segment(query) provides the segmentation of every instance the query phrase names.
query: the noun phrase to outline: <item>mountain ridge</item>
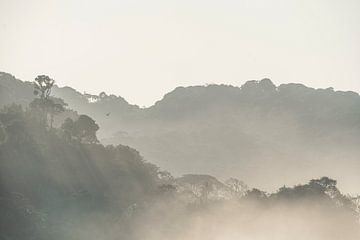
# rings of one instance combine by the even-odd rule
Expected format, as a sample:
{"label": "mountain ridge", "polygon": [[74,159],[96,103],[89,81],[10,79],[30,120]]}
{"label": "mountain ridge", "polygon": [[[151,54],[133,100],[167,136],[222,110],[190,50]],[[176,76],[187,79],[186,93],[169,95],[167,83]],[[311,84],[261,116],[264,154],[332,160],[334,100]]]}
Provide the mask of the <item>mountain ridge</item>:
{"label": "mountain ridge", "polygon": [[[123,144],[136,148],[148,160],[178,176],[187,173],[198,173],[209,174],[221,179],[227,176],[232,176],[243,180],[253,186],[270,190],[275,189],[285,183],[289,185],[304,181],[315,176],[334,176],[347,192],[354,192],[353,182],[360,180],[355,170],[360,164],[358,160],[360,139],[360,95],[354,92],[335,91],[331,88],[323,89],[309,88],[302,84],[284,84],[276,86],[268,78],[258,81],[248,81],[240,87],[224,85],[215,85],[184,87],[179,87],[170,92],[152,106],[144,108],[129,104],[124,98],[104,93],[98,95],[82,94],[71,88],[55,88],[53,94],[57,97],[61,97],[69,104],[69,108],[76,110],[80,114],[86,114],[94,118],[100,126],[99,137],[104,144]],[[0,94],[0,104],[15,102],[24,103],[32,99],[32,86],[30,82],[12,81],[9,75],[5,81],[3,74],[0,78],[0,91],[11,94]],[[13,83],[4,87],[4,82]],[[273,166],[282,166],[282,171]],[[345,170],[349,176],[342,176]]]}
{"label": "mountain ridge", "polygon": [[[110,93],[109,95],[105,92],[101,92],[98,94],[85,93],[87,92],[82,93],[75,89],[70,86],[66,86],[60,87],[55,85],[54,91],[55,95],[59,94],[58,98],[59,97],[70,95],[76,96],[79,98],[88,98],[95,97],[101,99],[101,95],[112,98],[112,99],[117,98],[125,104],[132,106],[139,109],[150,109],[155,107],[165,101],[176,96],[180,92],[185,93],[190,92],[194,89],[200,89],[206,91],[210,91],[214,89],[227,89],[232,90],[230,92],[234,92],[238,94],[241,90],[254,88],[260,86],[261,91],[266,91],[265,86],[269,87],[267,90],[279,92],[285,89],[288,90],[294,90],[293,93],[300,89],[310,92],[323,92],[332,93],[338,96],[342,96],[346,95],[348,96],[359,97],[359,93],[355,91],[349,90],[335,90],[331,87],[323,88],[316,88],[310,87],[301,83],[286,83],[276,86],[269,78],[265,78],[260,80],[249,80],[244,82],[244,84],[237,86],[229,84],[209,84],[201,85],[179,86],[175,88],[171,91],[164,94],[164,96],[153,104],[147,107],[139,107],[139,105],[130,103],[124,98],[119,95],[115,95]],[[7,84],[14,80],[18,83],[16,85],[26,84],[28,87],[32,86],[32,82],[28,81],[24,81],[15,77],[15,76],[9,73],[0,71],[0,80],[4,87],[4,80],[8,82],[5,83]],[[89,103],[92,102],[88,99]],[[66,100],[66,97],[63,98]]]}

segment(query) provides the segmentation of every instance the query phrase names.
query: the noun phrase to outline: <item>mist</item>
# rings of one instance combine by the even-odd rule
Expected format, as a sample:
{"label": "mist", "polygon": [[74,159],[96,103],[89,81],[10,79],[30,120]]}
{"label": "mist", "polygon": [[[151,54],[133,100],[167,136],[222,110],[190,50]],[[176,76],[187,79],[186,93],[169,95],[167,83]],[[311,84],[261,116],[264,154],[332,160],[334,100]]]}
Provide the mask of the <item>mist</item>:
{"label": "mist", "polygon": [[[127,103],[125,99],[104,93],[97,95],[81,94],[71,88],[58,88],[50,77],[41,74],[32,83],[19,80],[7,73],[1,73],[0,86],[2,109],[0,113],[0,208],[4,214],[0,221],[1,239],[52,239],[105,240],[226,239],[312,239],[316,240],[355,239],[360,238],[360,199],[358,195],[357,129],[359,116],[354,107],[360,103],[360,98],[356,93],[308,88],[304,86],[275,86],[269,79],[247,82],[241,88],[222,85],[203,86],[176,89],[150,108],[141,108]],[[333,99],[333,106],[323,104],[324,99]],[[307,95],[307,101],[302,100],[302,95]]]}
{"label": "mist", "polygon": [[284,203],[272,208],[262,208],[251,202],[241,204],[237,203],[229,203],[217,205],[198,212],[190,212],[180,213],[177,211],[165,212],[153,211],[144,219],[140,220],[139,226],[145,226],[144,229],[136,230],[136,239],[204,239],[218,240],[223,239],[227,240],[238,239],[254,239],[258,240],[273,239],[300,239],[333,240],[342,238],[347,239],[359,239],[359,227],[347,218],[346,214],[337,212],[333,213],[329,213],[327,209],[313,205],[313,203],[302,204],[295,206]]}
{"label": "mist", "polygon": [[0,0],[0,240],[298,240],[360,240],[360,67],[360,1],[354,0],[255,0],[225,1],[185,0],[124,1],[104,0]]}

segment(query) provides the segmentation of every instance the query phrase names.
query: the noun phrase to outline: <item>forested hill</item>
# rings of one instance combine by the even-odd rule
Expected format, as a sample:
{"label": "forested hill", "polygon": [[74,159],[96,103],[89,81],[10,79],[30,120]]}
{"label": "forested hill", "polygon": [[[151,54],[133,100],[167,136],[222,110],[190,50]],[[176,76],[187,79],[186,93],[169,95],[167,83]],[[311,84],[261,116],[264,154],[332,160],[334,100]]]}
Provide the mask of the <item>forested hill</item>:
{"label": "forested hill", "polygon": [[159,170],[155,165],[145,162],[135,150],[125,146],[104,146],[95,142],[88,142],[88,138],[79,137],[77,128],[84,124],[78,125],[82,115],[75,122],[72,129],[65,124],[60,128],[50,128],[42,123],[33,109],[23,110],[19,106],[11,105],[0,110],[0,212],[0,239],[11,240],[45,239],[94,240],[98,239],[111,240],[119,239],[130,240],[140,240],[191,239],[196,233],[208,239],[208,224],[215,224],[221,218],[227,227],[223,229],[214,228],[211,234],[219,237],[234,232],[242,236],[264,239],[269,231],[278,238],[285,235],[283,229],[287,229],[286,236],[295,236],[301,232],[318,240],[335,240],[344,235],[346,239],[355,240],[360,236],[358,221],[359,215],[359,206],[358,199],[344,195],[338,190],[336,181],[327,177],[311,180],[305,184],[292,187],[283,187],[271,194],[255,189],[250,190],[244,182],[234,178],[222,182],[208,175],[187,174],[180,178],[173,178],[170,173]]}
{"label": "forested hill", "polygon": [[[104,124],[105,114],[110,112],[117,118],[122,118],[120,117],[131,115],[132,112],[136,112],[139,108],[138,106],[129,104],[124,98],[111,95],[107,95],[104,93],[100,93],[99,95],[83,94],[70,87],[63,87],[61,88],[55,85],[52,90],[52,95],[62,99],[68,104],[68,108],[91,116]],[[27,107],[29,103],[33,100],[34,96],[33,92],[34,90],[32,82],[24,82],[7,73],[0,72],[0,106],[4,106],[8,104],[15,103],[22,104],[23,107]]]}
{"label": "forested hill", "polygon": [[[360,140],[360,96],[354,92],[335,91],[331,88],[323,89],[315,89],[299,84],[283,84],[276,87],[268,78],[258,81],[248,81],[240,87],[221,85],[178,87],[152,106],[144,108],[129,104],[121,97],[103,93],[96,95],[82,94],[69,87],[59,88],[55,86],[52,92],[54,96],[61,98],[77,113],[69,112],[64,116],[59,115],[58,125],[68,116],[74,118],[79,114],[86,114],[94,118],[100,127],[99,138],[104,143],[129,145],[140,151],[145,158],[170,171],[177,175],[188,173],[200,173],[209,174],[222,178],[229,176],[239,177],[252,185],[272,190],[284,183],[294,184],[316,176],[331,175],[338,179],[341,187],[348,192],[358,192],[354,183],[360,182],[360,175],[356,172],[360,165],[358,160]],[[14,102],[26,104],[33,98],[32,84],[23,82],[6,73],[0,73],[0,105]]]}
{"label": "forested hill", "polygon": [[[52,94],[56,97],[63,99],[71,109],[93,116],[104,127],[115,128],[108,124],[109,120],[107,114],[111,115],[111,119],[123,120],[119,123],[129,124],[135,119],[145,122],[150,120],[167,121],[181,121],[206,116],[211,111],[216,111],[216,114],[222,113],[227,115],[236,114],[240,111],[246,113],[250,109],[265,115],[273,113],[281,114],[290,113],[296,117],[301,123],[314,127],[328,127],[359,128],[360,114],[360,97],[358,93],[349,91],[335,91],[331,88],[323,89],[316,89],[293,83],[276,86],[268,78],[260,81],[248,81],[240,87],[236,87],[229,85],[215,85],[184,87],[179,87],[168,93],[153,105],[147,108],[140,108],[136,105],[129,104],[124,98],[103,92],[98,95],[83,94],[70,87],[53,87]],[[0,72],[0,102],[1,106],[15,102],[27,106],[33,98],[33,82],[24,82],[7,73]]]}
{"label": "forested hill", "polygon": [[[156,194],[160,179],[158,177],[159,170],[156,166],[144,161],[137,151],[129,147],[121,145],[115,146],[103,146],[92,139],[86,136],[90,125],[97,126],[89,117],[82,115],[69,129],[65,123],[61,128],[51,128],[39,120],[39,113],[32,109],[23,110],[19,105],[11,105],[0,109],[0,209],[1,213],[0,222],[0,239],[76,239],[77,225],[87,224],[81,221],[95,222],[100,214],[104,217],[111,212],[120,216],[127,208],[135,203],[140,203]],[[110,225],[114,220],[108,219]]]}
{"label": "forested hill", "polygon": [[[90,116],[69,110],[60,98],[51,96],[54,81],[46,75],[39,75],[32,84],[14,80],[11,76],[7,75],[11,84],[1,88],[4,106],[0,110],[0,213],[0,240],[44,240],[48,239],[91,240],[103,239],[108,240],[122,239],[127,240],[172,240],[193,239],[195,235],[203,239],[221,239],[225,236],[237,236],[252,239],[267,239],[270,233],[276,239],[289,237],[296,240],[298,236],[320,240],[336,240],[341,237],[351,240],[359,240],[359,197],[342,194],[337,186],[337,181],[329,177],[309,178],[305,184],[288,187],[283,183],[281,188],[270,193],[251,187],[229,174],[225,182],[207,174],[199,174],[215,166],[210,160],[197,166],[201,171],[194,174],[195,167],[187,174],[178,178],[143,159],[135,149],[124,145],[102,145],[97,138],[98,124]],[[160,129],[161,121],[154,119],[141,129],[142,138],[148,133],[149,139],[153,138],[152,131],[166,133],[161,141],[171,142],[179,137],[179,131],[194,131],[204,124],[203,120],[190,120],[197,128],[190,128],[189,121],[178,121],[178,125],[162,124],[164,128]],[[214,121],[206,131],[197,136],[192,133],[188,138],[202,144],[227,143],[225,139],[212,139],[207,131],[216,129]],[[238,162],[243,168],[251,171],[253,177],[268,181],[282,179],[275,175],[270,178],[258,175],[257,165],[247,165],[245,157],[233,152],[237,156]],[[197,156],[192,145],[179,145],[189,157],[183,159],[193,168],[192,162]],[[222,171],[224,175],[230,171],[224,171],[228,160],[224,155],[217,163],[217,171]],[[289,163],[296,164],[288,159],[283,159],[283,165],[278,165],[283,171],[288,169]],[[17,89],[30,90],[32,85],[32,98],[30,102],[30,93],[21,95]],[[250,177],[237,168],[237,175],[244,179]],[[155,144],[148,142],[147,149],[159,150]],[[177,156],[169,156],[169,160],[176,164]],[[260,159],[252,162],[266,165],[266,161]],[[240,146],[236,135],[232,146]],[[240,132],[224,132],[229,137]],[[219,218],[225,227],[219,228]],[[303,179],[307,175],[301,171]],[[16,103],[10,103],[12,97]]]}
{"label": "forested hill", "polygon": [[[360,115],[360,97],[358,93],[350,91],[335,91],[330,87],[326,89],[316,89],[293,83],[276,86],[267,78],[260,81],[248,81],[240,87],[228,85],[215,85],[183,87],[179,87],[168,93],[153,105],[147,108],[140,108],[136,105],[129,104],[124,98],[103,92],[97,95],[81,93],[70,87],[61,87],[54,86],[52,95],[61,98],[68,104],[70,108],[82,113],[87,113],[93,116],[98,116],[98,121],[105,121],[107,112],[113,114],[118,118],[132,119],[141,117],[142,122],[153,119],[160,120],[181,120],[198,116],[211,109],[226,111],[230,109],[236,111],[246,110],[250,107],[255,107],[264,113],[271,112],[291,111],[301,120],[321,125],[336,125],[346,127],[358,126]],[[33,98],[33,82],[24,82],[5,72],[0,72],[0,105],[4,105],[15,102],[26,106]]]}

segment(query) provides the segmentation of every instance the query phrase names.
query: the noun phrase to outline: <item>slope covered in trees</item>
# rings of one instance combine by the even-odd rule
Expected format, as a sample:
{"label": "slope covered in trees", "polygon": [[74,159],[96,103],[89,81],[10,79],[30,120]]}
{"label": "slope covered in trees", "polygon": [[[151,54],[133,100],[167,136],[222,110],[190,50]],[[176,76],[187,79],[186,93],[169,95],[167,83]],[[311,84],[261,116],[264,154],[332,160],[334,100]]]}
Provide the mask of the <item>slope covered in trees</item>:
{"label": "slope covered in trees", "polygon": [[[70,139],[66,137],[63,129],[49,129],[36,117],[31,109],[25,111],[19,105],[12,105],[0,111],[0,120],[2,139],[0,146],[0,205],[2,214],[0,221],[0,239],[76,239],[75,236],[67,237],[67,231],[66,222],[70,220],[76,223],[86,216],[115,211],[120,213],[130,205],[148,197],[155,191],[158,179],[157,174],[157,167],[144,161],[137,151],[125,146],[104,146],[88,140],[82,133],[79,137]],[[74,122],[79,125],[84,125],[84,119],[79,121]],[[80,128],[86,128],[86,124]]]}
{"label": "slope covered in trees", "polygon": [[350,240],[359,238],[358,211],[358,200],[341,194],[336,185],[336,181],[328,178],[314,179],[307,184],[290,187],[284,187],[271,194],[255,189],[250,190],[242,181],[232,178],[223,183],[212,176],[190,174],[176,179],[166,172],[162,172],[155,166],[142,160],[137,151],[125,146],[105,146],[75,138],[67,138],[63,129],[50,129],[32,115],[31,110],[22,110],[20,106],[12,105],[1,110],[0,117],[2,136],[0,147],[0,208],[2,213],[0,217],[0,230],[2,239],[74,239],[135,240],[148,239],[152,240],[179,239],[216,239],[223,237],[247,237],[261,239],[266,239],[270,233],[277,238],[288,237],[295,239],[306,232],[306,236],[318,240],[333,240],[343,237]]}
{"label": "slope covered in trees", "polygon": [[[98,135],[100,140],[104,143],[129,145],[139,150],[145,158],[161,167],[170,171],[177,176],[187,173],[199,173],[210,174],[225,180],[228,176],[240,177],[249,184],[273,190],[285,183],[294,184],[316,176],[330,175],[338,179],[341,187],[348,192],[358,192],[356,184],[360,179],[357,170],[360,166],[358,161],[360,138],[360,98],[357,93],[338,91],[331,89],[313,89],[300,84],[283,84],[276,87],[268,78],[260,81],[248,81],[240,87],[221,85],[178,87],[152,106],[147,108],[140,108],[126,102],[123,98],[103,93],[96,95],[82,94],[68,87],[62,88],[54,87],[53,96],[62,98],[73,111],[58,115],[59,120],[55,119],[55,125],[60,126],[66,117],[76,118],[80,114],[86,114],[95,119],[100,128]],[[9,103],[13,101],[19,103],[31,102],[32,97],[31,84],[22,82],[3,72],[0,78],[0,91],[5,92],[0,102]]]}
{"label": "slope covered in trees", "polygon": [[98,124],[89,115],[77,114],[63,120],[62,124],[53,125],[54,118],[61,120],[58,116],[71,110],[53,111],[59,107],[55,104],[57,99],[47,94],[53,86],[50,78],[43,76],[41,81],[35,81],[35,89],[40,89],[44,94],[37,93],[28,106],[8,104],[0,110],[0,212],[0,239],[12,240],[33,239],[91,239],[160,240],[246,238],[267,239],[270,233],[277,239],[288,238],[299,239],[300,233],[317,240],[354,239],[360,238],[359,225],[359,198],[345,196],[338,190],[336,181],[326,177],[311,180],[309,183],[292,187],[283,187],[272,193],[267,193],[258,189],[251,189],[243,182],[235,178],[230,178],[223,182],[210,175],[188,174],[176,179],[169,173],[144,160],[136,150],[123,145],[101,145],[97,139]]}

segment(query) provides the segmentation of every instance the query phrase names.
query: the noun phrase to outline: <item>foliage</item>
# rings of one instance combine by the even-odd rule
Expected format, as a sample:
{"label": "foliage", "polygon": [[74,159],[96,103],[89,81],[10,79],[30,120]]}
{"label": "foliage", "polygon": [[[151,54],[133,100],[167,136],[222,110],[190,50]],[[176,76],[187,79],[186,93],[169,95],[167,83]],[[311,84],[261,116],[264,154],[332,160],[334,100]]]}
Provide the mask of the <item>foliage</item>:
{"label": "foliage", "polygon": [[157,177],[157,169],[143,160],[137,151],[125,146],[105,146],[95,143],[97,126],[93,120],[87,116],[83,116],[74,122],[75,131],[83,141],[69,142],[58,136],[59,130],[50,130],[35,116],[33,107],[24,111],[20,105],[12,105],[0,110],[0,116],[1,130],[6,134],[7,140],[0,145],[0,210],[2,214],[0,218],[0,239],[62,239],[67,238],[60,226],[65,226],[68,219],[77,220],[80,216],[95,214],[102,210],[104,215],[107,207],[119,213],[129,205],[156,191]]}
{"label": "foliage", "polygon": [[34,85],[34,94],[40,97],[33,100],[30,104],[30,106],[35,114],[38,116],[43,123],[48,125],[51,129],[53,128],[54,116],[61,113],[65,111],[65,106],[67,105],[62,99],[56,98],[50,96],[52,88],[54,85],[55,81],[49,77],[45,75],[40,75],[35,78]]}
{"label": "foliage", "polygon": [[[238,203],[236,211],[242,211],[247,202],[256,203],[262,214],[269,209],[284,205],[294,210],[298,206],[310,207],[314,205],[320,206],[330,216],[338,216],[334,212],[341,212],[346,220],[358,217],[359,209],[358,198],[354,199],[341,193],[337,187],[337,181],[327,177],[311,180],[305,184],[280,188],[277,192],[270,194],[258,189],[249,190],[246,184],[233,177],[223,183],[212,176],[189,174],[176,179],[168,171],[162,171],[155,165],[144,161],[139,152],[127,146],[121,145],[116,146],[100,144],[96,136],[99,126],[90,116],[82,115],[65,119],[60,129],[53,128],[51,119],[64,110],[65,102],[50,96],[54,81],[45,76],[39,76],[35,81],[35,90],[38,97],[31,104],[30,108],[24,110],[20,105],[9,105],[0,110],[0,213],[0,239],[12,240],[35,239],[39,240],[52,239],[84,239],[73,233],[83,232],[92,237],[92,228],[104,225],[103,230],[115,226],[125,231],[129,225],[134,226],[134,232],[139,232],[140,224],[133,224],[136,218],[146,211],[151,211],[154,205],[163,212],[177,211],[187,217],[219,205]],[[269,103],[279,107],[276,98],[287,99],[282,104],[289,108],[300,107],[293,102],[296,95],[309,95],[309,98],[319,98],[317,103],[333,93],[330,89],[322,93],[321,97],[309,90],[299,86],[292,86],[277,88],[267,79],[259,82],[250,82],[241,88],[241,94],[236,96],[243,100],[241,104],[251,109],[254,105],[269,108]],[[106,101],[121,101],[117,98],[102,93],[99,102],[94,104],[102,104]],[[214,86],[208,86],[212,94],[204,93],[209,99],[218,100]],[[351,96],[346,95],[344,102],[348,102]],[[155,219],[161,219],[164,215],[155,215]],[[333,113],[327,112],[326,118],[331,117]],[[196,94],[191,93],[189,103]],[[204,103],[197,99],[198,106]],[[301,97],[296,100],[307,101]],[[117,232],[116,238],[123,232]],[[174,110],[171,106],[166,111]],[[302,107],[308,104],[301,102]],[[169,225],[175,225],[171,220]],[[215,142],[220,142],[218,137]]]}
{"label": "foliage", "polygon": [[62,124],[61,128],[63,132],[63,136],[68,140],[72,140],[75,139],[81,142],[86,143],[97,143],[99,142],[96,136],[96,133],[99,129],[99,127],[93,119],[86,115],[80,115],[78,119],[74,121],[70,118],[65,119],[64,123]]}
{"label": "foliage", "polygon": [[51,90],[55,82],[55,81],[48,76],[44,75],[40,75],[35,78],[34,85],[35,91],[34,89],[34,94],[40,96],[40,99],[45,99],[49,98],[50,94],[51,94]]}
{"label": "foliage", "polygon": [[245,195],[248,190],[248,186],[242,181],[238,179],[234,178],[229,178],[229,179],[225,181],[225,183],[236,195],[240,197]]}

